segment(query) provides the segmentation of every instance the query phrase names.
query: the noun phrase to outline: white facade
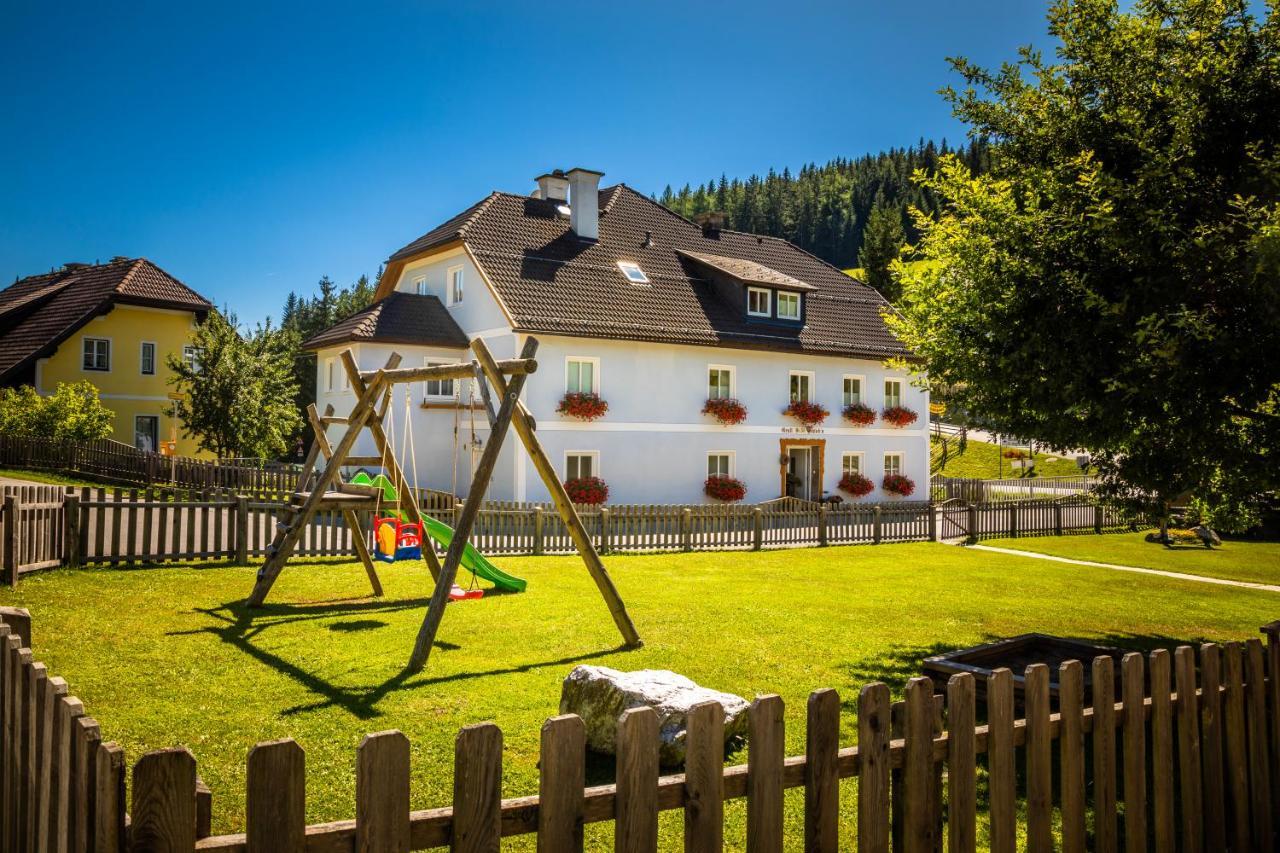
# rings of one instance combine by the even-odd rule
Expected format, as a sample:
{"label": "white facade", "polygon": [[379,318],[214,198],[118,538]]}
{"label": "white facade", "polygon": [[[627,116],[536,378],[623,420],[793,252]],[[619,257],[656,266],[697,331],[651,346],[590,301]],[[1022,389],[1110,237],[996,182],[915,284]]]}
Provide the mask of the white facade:
{"label": "white facade", "polygon": [[[887,467],[905,474],[916,483],[911,500],[927,499],[929,475],[928,394],[900,370],[890,370],[878,361],[786,352],[578,338],[538,334],[538,371],[528,377],[522,399],[534,417],[541,442],[563,478],[585,464],[609,485],[611,503],[711,503],[702,490],[711,463],[746,483],[748,503],[782,496],[786,474],[805,473],[792,481],[792,492],[811,499],[831,494],[867,502],[895,499],[879,489]],[[419,383],[397,386],[393,403],[394,444],[409,481],[424,487],[467,494],[471,472],[490,430],[483,410],[468,408],[469,382],[458,382],[452,391]],[[396,289],[438,296],[469,338],[482,338],[498,358],[516,357],[527,336],[513,332],[504,311],[464,249],[459,248],[407,266]],[[487,496],[496,500],[548,501],[548,494],[512,431],[508,436]],[[861,401],[878,413],[885,405],[886,379],[901,390],[901,404],[917,413],[919,419],[907,429],[887,426],[879,418],[869,427],[854,427],[842,418],[846,377],[860,382]],[[568,387],[570,361],[589,363],[594,389],[610,405],[606,416],[586,423],[555,412]],[[469,351],[364,342],[350,345],[362,370],[380,368],[393,351],[402,355],[402,366],[471,359]],[[749,410],[745,423],[727,427],[702,413],[712,368],[730,370],[732,394]],[[333,405],[338,415],[348,412],[355,400],[342,381],[337,347],[318,351],[317,406]],[[806,377],[812,399],[831,412],[824,423],[809,431],[782,411],[789,404],[792,373]],[[860,500],[836,491],[848,457],[877,488]],[[354,452],[363,456],[375,452],[366,434]],[[405,435],[406,411],[411,418],[412,450]],[[460,274],[461,300],[453,298]],[[333,426],[329,437],[335,440],[341,427]]]}

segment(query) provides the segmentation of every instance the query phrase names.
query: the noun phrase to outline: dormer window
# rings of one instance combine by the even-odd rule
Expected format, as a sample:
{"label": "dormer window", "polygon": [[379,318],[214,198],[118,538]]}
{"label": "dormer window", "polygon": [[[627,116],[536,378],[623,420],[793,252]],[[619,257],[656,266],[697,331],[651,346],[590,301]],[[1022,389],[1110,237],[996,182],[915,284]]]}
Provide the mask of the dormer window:
{"label": "dormer window", "polygon": [[618,261],[617,265],[622,273],[630,283],[639,285],[650,284],[649,279],[642,269],[636,263],[627,261]]}
{"label": "dormer window", "polygon": [[779,291],[777,295],[777,315],[778,319],[799,321],[801,317],[801,296],[797,293]]}
{"label": "dormer window", "polygon": [[747,311],[749,315],[760,317],[770,317],[772,313],[772,307],[771,303],[772,291],[766,288],[749,287],[747,294]]}

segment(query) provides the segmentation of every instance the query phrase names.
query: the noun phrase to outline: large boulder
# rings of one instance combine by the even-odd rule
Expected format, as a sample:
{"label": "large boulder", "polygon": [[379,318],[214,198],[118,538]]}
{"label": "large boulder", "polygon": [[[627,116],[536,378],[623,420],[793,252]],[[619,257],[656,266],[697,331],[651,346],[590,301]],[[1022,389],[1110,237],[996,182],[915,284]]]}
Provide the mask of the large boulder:
{"label": "large boulder", "polygon": [[663,765],[674,766],[683,764],[685,757],[686,716],[693,707],[707,701],[718,701],[724,710],[726,742],[744,737],[747,729],[749,703],[739,696],[702,687],[684,676],[665,670],[645,670],[626,672],[604,667],[582,665],[575,668],[563,681],[560,714],[574,713],[584,720],[588,745],[594,750],[609,754],[615,754],[617,722],[626,710],[641,707],[654,707],[659,719],[660,760]]}

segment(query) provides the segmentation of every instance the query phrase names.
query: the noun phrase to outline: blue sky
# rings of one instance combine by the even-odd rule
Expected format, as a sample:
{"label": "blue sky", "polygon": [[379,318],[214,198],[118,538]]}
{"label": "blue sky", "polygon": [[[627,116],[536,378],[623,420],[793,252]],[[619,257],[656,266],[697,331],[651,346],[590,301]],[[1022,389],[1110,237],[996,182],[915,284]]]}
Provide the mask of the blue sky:
{"label": "blue sky", "polygon": [[953,79],[944,57],[960,53],[988,65],[1012,58],[1019,44],[1046,45],[1043,0],[767,3],[389,3],[288,5],[272,3],[5,3],[0,20],[0,283],[64,263],[143,254],[246,321],[275,314],[290,288],[309,293],[324,273],[343,284],[374,270],[392,251],[494,189],[526,193],[535,175],[549,168],[590,167],[643,191],[790,166],[964,134],[935,91]]}

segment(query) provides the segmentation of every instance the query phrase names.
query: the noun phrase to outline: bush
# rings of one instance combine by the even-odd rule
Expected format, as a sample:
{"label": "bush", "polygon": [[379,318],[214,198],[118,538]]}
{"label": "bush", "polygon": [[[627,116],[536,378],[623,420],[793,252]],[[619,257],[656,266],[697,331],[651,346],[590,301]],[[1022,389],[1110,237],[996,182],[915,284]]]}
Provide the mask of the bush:
{"label": "bush", "polygon": [[601,479],[597,477],[582,477],[568,480],[564,484],[567,493],[571,501],[576,504],[598,505],[607,502],[609,491],[607,484]]}
{"label": "bush", "polygon": [[52,395],[42,397],[30,386],[0,389],[0,432],[13,436],[50,438],[58,440],[92,440],[105,438],[113,432],[112,422],[116,414],[102,405],[97,388],[87,380],[71,384],[59,383]]}
{"label": "bush", "polygon": [[589,392],[570,392],[565,394],[557,408],[558,413],[566,415],[587,421],[592,421],[601,417],[608,411],[608,403],[597,394]]}
{"label": "bush", "polygon": [[783,413],[789,415],[807,426],[814,426],[824,421],[829,414],[828,410],[819,403],[800,401],[796,400],[790,403]]}
{"label": "bush", "polygon": [[838,489],[847,493],[855,497],[861,497],[870,493],[874,488],[874,484],[869,478],[857,473],[845,473],[838,484]]}
{"label": "bush", "polygon": [[874,422],[876,416],[874,411],[867,405],[860,403],[853,403],[843,409],[842,415],[844,419],[856,426],[868,426]]}
{"label": "bush", "polygon": [[743,482],[735,478],[724,476],[713,476],[706,479],[704,486],[705,494],[715,499],[723,501],[740,501],[745,497],[747,490]]}
{"label": "bush", "polygon": [[918,418],[917,413],[912,410],[902,406],[893,406],[884,409],[881,415],[883,420],[893,426],[901,428],[909,425],[915,422]]}
{"label": "bush", "polygon": [[898,474],[890,474],[885,476],[882,482],[882,489],[887,493],[904,497],[909,496],[914,492],[915,485],[913,481],[904,475]]}
{"label": "bush", "polygon": [[742,423],[746,418],[748,413],[746,408],[737,400],[732,398],[712,398],[707,400],[701,413],[712,415],[723,425],[734,425]]}

